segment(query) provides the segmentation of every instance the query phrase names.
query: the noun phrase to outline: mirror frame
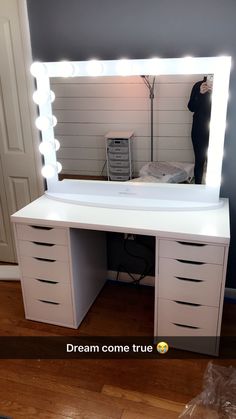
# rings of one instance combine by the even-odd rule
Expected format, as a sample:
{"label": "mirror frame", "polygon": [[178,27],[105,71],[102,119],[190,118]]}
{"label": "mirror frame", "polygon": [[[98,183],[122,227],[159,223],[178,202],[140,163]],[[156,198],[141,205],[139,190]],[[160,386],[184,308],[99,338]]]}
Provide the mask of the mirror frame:
{"label": "mirror frame", "polygon": [[[177,58],[157,58],[138,60],[130,60],[126,59],[105,61],[95,60],[84,61],[34,62],[31,67],[31,73],[36,78],[37,88],[34,99],[39,109],[39,116],[36,120],[36,126],[41,132],[42,142],[40,146],[44,159],[45,166],[42,168],[42,172],[47,179],[47,189],[46,193],[52,197],[90,205],[135,208],[157,209],[163,205],[167,208],[176,206],[176,202],[181,202],[181,208],[196,207],[207,205],[215,205],[219,203],[219,193],[221,181],[222,160],[223,156],[230,72],[231,64],[231,57],[227,56],[196,58],[191,57]],[[71,180],[66,179],[58,181],[58,164],[56,158],[56,152],[54,130],[56,119],[52,114],[52,108],[51,103],[53,94],[50,89],[50,77],[66,77],[133,76],[141,74],[147,75],[213,74],[214,78],[212,98],[207,169],[206,176],[206,185],[165,184],[161,183],[149,184],[133,182],[118,182]],[[108,197],[115,198],[113,203],[108,204]]]}

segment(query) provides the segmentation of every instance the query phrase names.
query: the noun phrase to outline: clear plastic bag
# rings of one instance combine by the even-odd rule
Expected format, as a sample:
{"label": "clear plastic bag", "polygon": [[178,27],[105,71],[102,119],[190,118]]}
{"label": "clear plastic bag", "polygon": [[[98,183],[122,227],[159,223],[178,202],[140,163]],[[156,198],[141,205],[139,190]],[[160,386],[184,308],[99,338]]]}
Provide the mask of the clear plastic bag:
{"label": "clear plastic bag", "polygon": [[236,419],[236,369],[232,367],[224,367],[216,365],[210,362],[204,374],[203,383],[203,391],[195,398],[188,403],[183,411],[179,416],[179,418],[209,419]]}

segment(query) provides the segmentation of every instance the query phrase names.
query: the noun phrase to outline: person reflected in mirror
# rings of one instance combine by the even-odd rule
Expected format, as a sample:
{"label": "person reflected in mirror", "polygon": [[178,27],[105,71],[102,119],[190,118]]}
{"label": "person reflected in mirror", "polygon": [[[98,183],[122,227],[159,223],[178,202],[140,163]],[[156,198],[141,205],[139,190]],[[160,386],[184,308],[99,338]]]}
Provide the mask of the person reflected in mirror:
{"label": "person reflected in mirror", "polygon": [[212,86],[213,80],[212,75],[204,76],[203,80],[197,82],[193,86],[188,104],[188,108],[193,114],[193,121],[192,125],[191,136],[193,147],[195,159],[194,172],[195,184],[201,184],[203,179],[204,167],[207,160],[207,154],[209,142],[209,131],[211,108],[211,100]]}

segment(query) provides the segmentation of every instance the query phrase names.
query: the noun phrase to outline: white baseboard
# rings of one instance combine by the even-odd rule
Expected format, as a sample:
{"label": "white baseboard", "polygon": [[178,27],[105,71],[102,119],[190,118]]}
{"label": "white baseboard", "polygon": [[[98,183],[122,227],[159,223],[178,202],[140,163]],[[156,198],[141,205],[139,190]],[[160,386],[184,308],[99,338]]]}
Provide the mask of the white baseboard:
{"label": "white baseboard", "polygon": [[228,298],[236,299],[236,289],[232,288],[225,288],[225,297],[230,297]]}
{"label": "white baseboard", "polygon": [[[142,285],[154,286],[155,281],[155,277],[153,276],[147,276],[141,280],[140,283]],[[119,275],[118,282],[127,282],[132,283],[133,281],[129,274],[125,272],[120,272]],[[116,280],[117,275],[117,271],[107,271],[108,279],[115,280]],[[141,275],[137,274],[131,273],[135,280],[138,280],[140,276]]]}
{"label": "white baseboard", "polygon": [[3,280],[19,281],[20,279],[19,265],[0,265],[0,281]]}

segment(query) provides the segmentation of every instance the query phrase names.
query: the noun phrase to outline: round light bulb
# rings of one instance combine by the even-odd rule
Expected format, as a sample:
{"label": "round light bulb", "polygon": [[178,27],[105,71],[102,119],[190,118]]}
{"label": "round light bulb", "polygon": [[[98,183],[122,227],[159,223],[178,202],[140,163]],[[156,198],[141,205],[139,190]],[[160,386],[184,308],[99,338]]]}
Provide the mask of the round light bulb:
{"label": "round light bulb", "polygon": [[39,150],[41,154],[45,155],[49,154],[54,150],[53,143],[50,141],[44,142],[46,141],[42,142],[41,142],[39,146]]}
{"label": "round light bulb", "polygon": [[149,74],[154,75],[158,75],[160,72],[160,58],[151,58],[149,61],[148,66],[148,70]]}
{"label": "round light bulb", "polygon": [[33,93],[33,100],[37,105],[41,105],[45,104],[49,99],[51,103],[55,100],[55,95],[53,91],[50,91],[49,95],[47,91],[38,90]]}
{"label": "round light bulb", "polygon": [[73,76],[75,69],[73,64],[67,61],[61,61],[59,64],[59,73],[60,73],[62,77],[69,77]]}
{"label": "round light bulb", "polygon": [[51,125],[53,127],[55,127],[57,123],[57,119],[54,115],[52,116]]}
{"label": "round light bulb", "polygon": [[62,169],[62,164],[59,162],[57,162],[57,173],[60,173]]}
{"label": "round light bulb", "polygon": [[116,65],[117,70],[117,74],[121,75],[122,76],[127,76],[132,74],[132,63],[127,59],[121,59],[120,61],[119,59]]}
{"label": "round light bulb", "polygon": [[51,178],[56,175],[56,170],[55,166],[49,164],[44,166],[43,167],[41,170],[42,176],[46,178]]}
{"label": "round light bulb", "polygon": [[45,130],[49,129],[51,125],[50,119],[48,117],[44,116],[40,116],[36,119],[35,123],[37,128],[42,131]]}
{"label": "round light bulb", "polygon": [[101,75],[103,71],[103,65],[100,61],[96,60],[90,60],[87,65],[87,70],[89,75],[95,77]]}
{"label": "round light bulb", "polygon": [[47,73],[47,69],[45,65],[45,64],[36,61],[31,65],[30,70],[31,74],[35,77],[45,76]]}
{"label": "round light bulb", "polygon": [[60,148],[60,144],[59,140],[55,139],[54,141],[54,145],[55,151],[58,151]]}

